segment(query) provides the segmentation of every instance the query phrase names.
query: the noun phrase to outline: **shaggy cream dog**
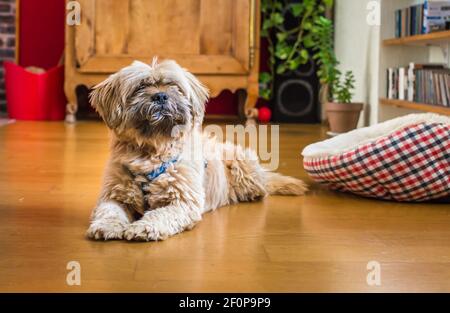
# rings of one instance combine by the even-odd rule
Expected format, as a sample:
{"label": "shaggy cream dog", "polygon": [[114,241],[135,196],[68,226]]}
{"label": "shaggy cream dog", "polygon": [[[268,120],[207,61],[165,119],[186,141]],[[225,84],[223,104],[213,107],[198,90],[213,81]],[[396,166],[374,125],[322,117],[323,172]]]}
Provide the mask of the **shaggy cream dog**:
{"label": "shaggy cream dog", "polygon": [[306,190],[304,183],[300,180],[264,170],[260,165],[254,152],[229,143],[222,143],[203,135],[201,129],[208,93],[206,88],[190,73],[173,61],[154,62],[150,65],[138,61],[114,74],[95,87],[91,95],[91,102],[112,132],[111,155],[106,169],[104,181],[99,201],[92,214],[87,236],[94,239],[161,240],[191,228],[202,219],[202,214],[222,206],[242,201],[252,201],[260,199],[269,194],[302,195]]}

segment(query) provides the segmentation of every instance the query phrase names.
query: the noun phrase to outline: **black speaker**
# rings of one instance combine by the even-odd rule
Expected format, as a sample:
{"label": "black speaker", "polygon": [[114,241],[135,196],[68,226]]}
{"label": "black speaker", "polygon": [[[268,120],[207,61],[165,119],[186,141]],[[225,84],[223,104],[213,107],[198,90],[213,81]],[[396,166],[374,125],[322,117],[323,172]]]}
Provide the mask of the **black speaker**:
{"label": "black speaker", "polygon": [[[276,74],[274,78],[274,93],[271,102],[273,113],[273,122],[300,123],[320,123],[321,119],[321,110],[319,100],[319,95],[320,83],[316,73],[317,67],[312,57],[313,52],[309,51],[311,56],[307,64],[302,65],[295,71],[289,71],[280,75]],[[298,21],[291,15],[288,7],[286,7],[284,17],[285,20],[284,25],[285,30],[291,29],[297,26]],[[290,1],[291,4],[300,1]],[[296,38],[290,38],[292,41]]]}

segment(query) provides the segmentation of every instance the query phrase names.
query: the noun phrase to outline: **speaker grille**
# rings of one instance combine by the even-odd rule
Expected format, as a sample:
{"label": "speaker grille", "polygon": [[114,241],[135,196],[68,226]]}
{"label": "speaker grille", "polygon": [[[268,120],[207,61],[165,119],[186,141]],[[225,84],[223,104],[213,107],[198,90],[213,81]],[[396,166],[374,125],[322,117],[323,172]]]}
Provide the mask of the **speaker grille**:
{"label": "speaker grille", "polygon": [[[273,110],[273,122],[279,122],[308,123],[320,123],[320,113],[319,92],[320,84],[316,72],[317,68],[315,62],[311,58],[306,64],[302,65],[295,71],[289,71],[280,75],[275,75],[274,80],[274,95],[271,102]],[[298,18],[293,16],[289,7],[296,3],[301,3],[303,0],[287,0],[284,9],[284,22],[281,28],[287,31],[299,26]],[[296,40],[296,34],[292,34],[286,39],[288,43],[294,43]],[[274,36],[273,41],[276,43],[277,38]],[[314,53],[309,51],[311,56]],[[276,66],[280,63],[276,62]]]}
{"label": "speaker grille", "polygon": [[314,91],[311,85],[307,81],[299,79],[290,79],[281,83],[278,88],[276,100],[279,109],[281,113],[288,116],[299,117],[304,116],[312,111],[314,104]]}

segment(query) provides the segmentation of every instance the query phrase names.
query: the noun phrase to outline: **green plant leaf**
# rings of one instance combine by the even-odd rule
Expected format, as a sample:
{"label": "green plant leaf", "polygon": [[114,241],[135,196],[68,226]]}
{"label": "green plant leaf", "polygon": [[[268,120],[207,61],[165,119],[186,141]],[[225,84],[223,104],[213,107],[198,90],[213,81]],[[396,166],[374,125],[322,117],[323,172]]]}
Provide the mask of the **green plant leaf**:
{"label": "green plant leaf", "polygon": [[269,83],[272,79],[271,75],[267,72],[261,72],[259,78],[260,82],[265,84]]}
{"label": "green plant leaf", "polygon": [[293,70],[295,70],[301,65],[301,61],[299,57],[296,58],[289,61],[288,66],[289,70],[295,71]]}
{"label": "green plant leaf", "polygon": [[323,1],[326,6],[326,7],[330,8],[333,4],[333,0],[323,0]]}
{"label": "green plant leaf", "polygon": [[312,23],[310,22],[305,22],[304,27],[304,29],[309,30],[313,27]]}
{"label": "green plant leaf", "polygon": [[309,58],[309,53],[306,49],[302,49],[300,52],[300,56],[304,59],[308,60]]}
{"label": "green plant leaf", "polygon": [[272,21],[269,19],[265,19],[267,20],[264,20],[262,29],[265,30],[269,30],[272,26]]}
{"label": "green plant leaf", "polygon": [[269,7],[267,2],[263,1],[261,3],[261,11],[262,13],[266,13],[267,12]]}
{"label": "green plant leaf", "polygon": [[271,90],[269,89],[261,89],[259,92],[260,97],[266,100],[270,100],[271,96]]}
{"label": "green plant leaf", "polygon": [[284,9],[283,8],[283,6],[282,2],[276,1],[273,5],[275,9],[280,10]]}
{"label": "green plant leaf", "polygon": [[287,38],[288,34],[279,32],[279,33],[276,34],[277,40],[279,41],[283,41]]}
{"label": "green plant leaf", "polygon": [[286,65],[282,63],[283,64],[279,64],[277,67],[276,72],[278,74],[283,74],[286,70]]}
{"label": "green plant leaf", "polygon": [[292,15],[295,17],[296,17],[300,16],[301,12],[302,14],[303,8],[302,4],[298,3],[293,3],[295,4],[291,4],[290,8],[291,8]]}
{"label": "green plant leaf", "polygon": [[276,13],[272,13],[270,17],[270,21],[272,21],[272,24],[275,25],[279,25],[283,23],[284,22],[284,18],[282,14],[278,12],[274,12]]}
{"label": "green plant leaf", "polygon": [[284,42],[278,42],[276,46],[275,55],[278,58],[282,60],[286,60],[289,55],[292,48],[289,46]]}
{"label": "green plant leaf", "polygon": [[320,16],[318,20],[322,25],[326,26],[330,26],[332,25],[332,21],[329,19],[325,17],[321,16]]}
{"label": "green plant leaf", "polygon": [[314,45],[315,44],[313,39],[311,35],[308,35],[303,38],[303,44],[305,48],[312,48]]}

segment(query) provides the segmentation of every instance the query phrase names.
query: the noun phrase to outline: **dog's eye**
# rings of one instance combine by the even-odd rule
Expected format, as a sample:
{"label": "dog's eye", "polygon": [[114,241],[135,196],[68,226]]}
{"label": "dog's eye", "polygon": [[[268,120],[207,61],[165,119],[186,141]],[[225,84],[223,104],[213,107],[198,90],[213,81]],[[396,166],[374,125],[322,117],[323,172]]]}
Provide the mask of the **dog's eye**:
{"label": "dog's eye", "polygon": [[177,84],[174,83],[170,85],[170,89],[182,94],[183,94],[183,89],[182,91],[181,87]]}
{"label": "dog's eye", "polygon": [[135,93],[138,92],[140,92],[144,90],[150,86],[150,84],[148,83],[142,83],[135,89]]}

